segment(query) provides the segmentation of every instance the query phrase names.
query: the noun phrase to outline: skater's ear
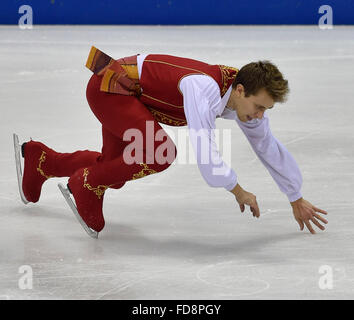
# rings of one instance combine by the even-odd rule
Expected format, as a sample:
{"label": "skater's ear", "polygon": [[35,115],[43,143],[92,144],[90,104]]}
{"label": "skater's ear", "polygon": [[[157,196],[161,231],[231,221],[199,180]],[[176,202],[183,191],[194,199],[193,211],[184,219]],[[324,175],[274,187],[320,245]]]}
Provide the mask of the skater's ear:
{"label": "skater's ear", "polygon": [[245,89],[243,85],[239,83],[234,89],[236,93],[236,96],[239,97],[244,96],[245,94]]}

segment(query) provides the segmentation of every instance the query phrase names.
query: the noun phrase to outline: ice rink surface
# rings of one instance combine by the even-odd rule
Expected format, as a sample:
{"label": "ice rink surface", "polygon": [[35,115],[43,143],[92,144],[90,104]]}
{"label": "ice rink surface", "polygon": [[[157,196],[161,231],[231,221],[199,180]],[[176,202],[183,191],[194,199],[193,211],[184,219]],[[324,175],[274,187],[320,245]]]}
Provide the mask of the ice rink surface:
{"label": "ice rink surface", "polygon": [[[354,73],[354,27],[335,26],[333,30],[322,30],[315,26],[196,26],[192,27],[98,26],[34,26],[34,30],[21,30],[15,26],[0,26],[0,104],[1,108],[0,191],[0,299],[354,299],[354,103],[353,95]],[[92,44],[116,58],[141,53],[164,53],[197,59],[210,63],[239,67],[251,61],[267,59],[277,64],[290,83],[291,94],[287,103],[275,105],[274,109],[267,112],[273,133],[288,149],[298,162],[303,174],[303,197],[327,212],[329,223],[324,231],[312,236],[307,230],[300,232],[289,203],[258,159],[235,121],[217,119],[217,128],[232,130],[231,165],[237,173],[241,186],[256,195],[261,211],[261,219],[255,219],[248,210],[242,214],[232,194],[222,189],[211,189],[203,180],[195,164],[175,164],[162,173],[128,183],[120,190],[108,190],[105,196],[104,209],[106,226],[97,240],[88,237],[75,218],[57,188],[57,182],[66,183],[67,179],[51,179],[44,185],[40,201],[36,204],[23,205],[18,194],[11,133],[16,132],[22,142],[31,138],[41,141],[59,152],[68,152],[85,149],[101,150],[100,125],[88,107],[85,96],[85,88],[91,72],[83,67]],[[21,273],[23,266],[29,266],[33,273],[32,289],[21,289],[30,272]],[[180,129],[169,127],[176,134]]]}

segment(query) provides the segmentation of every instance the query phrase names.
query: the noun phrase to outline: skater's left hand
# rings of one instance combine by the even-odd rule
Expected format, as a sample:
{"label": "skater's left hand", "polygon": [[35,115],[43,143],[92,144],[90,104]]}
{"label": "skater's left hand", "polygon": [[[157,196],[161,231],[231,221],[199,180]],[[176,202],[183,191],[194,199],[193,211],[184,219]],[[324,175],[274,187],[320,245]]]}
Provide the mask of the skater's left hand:
{"label": "skater's left hand", "polygon": [[314,206],[308,201],[302,198],[301,198],[291,203],[295,220],[298,222],[301,232],[304,228],[304,224],[307,228],[312,234],[316,233],[312,227],[311,222],[315,225],[321,230],[325,230],[325,228],[320,222],[320,221],[325,224],[329,222],[317,213],[321,213],[327,216],[327,212]]}

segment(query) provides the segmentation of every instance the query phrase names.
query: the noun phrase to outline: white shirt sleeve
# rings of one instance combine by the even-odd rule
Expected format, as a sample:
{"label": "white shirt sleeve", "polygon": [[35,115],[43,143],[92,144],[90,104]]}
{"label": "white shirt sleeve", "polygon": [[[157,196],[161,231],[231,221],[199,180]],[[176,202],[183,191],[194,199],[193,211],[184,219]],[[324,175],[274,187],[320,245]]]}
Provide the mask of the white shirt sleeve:
{"label": "white shirt sleeve", "polygon": [[301,194],[302,178],[301,173],[295,160],[285,147],[272,135],[269,124],[269,119],[265,113],[262,119],[254,119],[247,122],[241,122],[236,114],[236,121],[246,136],[256,154],[267,169],[277,184],[281,191],[286,194],[290,202],[295,201],[303,196]]}
{"label": "white shirt sleeve", "polygon": [[210,187],[223,187],[230,192],[237,184],[237,177],[235,172],[222,160],[215,142],[215,135],[214,133],[216,117],[221,115],[223,107],[221,102],[220,89],[215,80],[208,76],[204,75],[191,75],[182,79],[180,83],[180,89],[183,95],[184,110],[189,130],[190,140],[195,153],[199,169],[203,177]]}

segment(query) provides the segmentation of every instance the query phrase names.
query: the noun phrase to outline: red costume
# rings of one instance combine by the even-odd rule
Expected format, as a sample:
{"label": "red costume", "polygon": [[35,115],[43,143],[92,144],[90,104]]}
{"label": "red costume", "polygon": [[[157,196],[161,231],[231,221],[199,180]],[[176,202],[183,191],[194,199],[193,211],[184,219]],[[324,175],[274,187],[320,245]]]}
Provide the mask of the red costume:
{"label": "red costume", "polygon": [[[174,160],[176,153],[175,145],[165,132],[163,141],[154,140],[154,149],[150,150],[146,145],[146,122],[151,121],[155,133],[159,130],[163,130],[159,122],[173,126],[182,126],[187,124],[183,108],[183,98],[178,86],[183,77],[193,74],[203,74],[211,77],[219,84],[221,96],[223,96],[236,77],[237,69],[219,65],[211,65],[195,60],[165,55],[148,55],[144,62],[140,81],[138,74],[136,56],[115,60],[93,47],[88,58],[87,67],[94,72],[88,84],[86,93],[89,106],[102,125],[103,144],[101,153],[86,150],[72,153],[58,153],[39,142],[31,141],[26,143],[23,148],[25,160],[23,183],[23,189],[26,199],[32,202],[38,201],[43,182],[51,177],[70,177],[68,185],[74,197],[78,211],[83,219],[90,228],[100,232],[104,226],[102,207],[104,193],[107,188],[121,188],[127,181],[137,179],[166,169]],[[143,135],[144,145],[141,150],[135,150],[135,154],[141,152],[144,160],[139,163],[127,164],[123,158],[123,153],[130,142],[122,140],[124,133],[131,128],[138,129]],[[163,144],[166,149],[175,149],[174,155],[170,156],[166,163],[160,164],[155,158],[155,154],[149,154]]]}

